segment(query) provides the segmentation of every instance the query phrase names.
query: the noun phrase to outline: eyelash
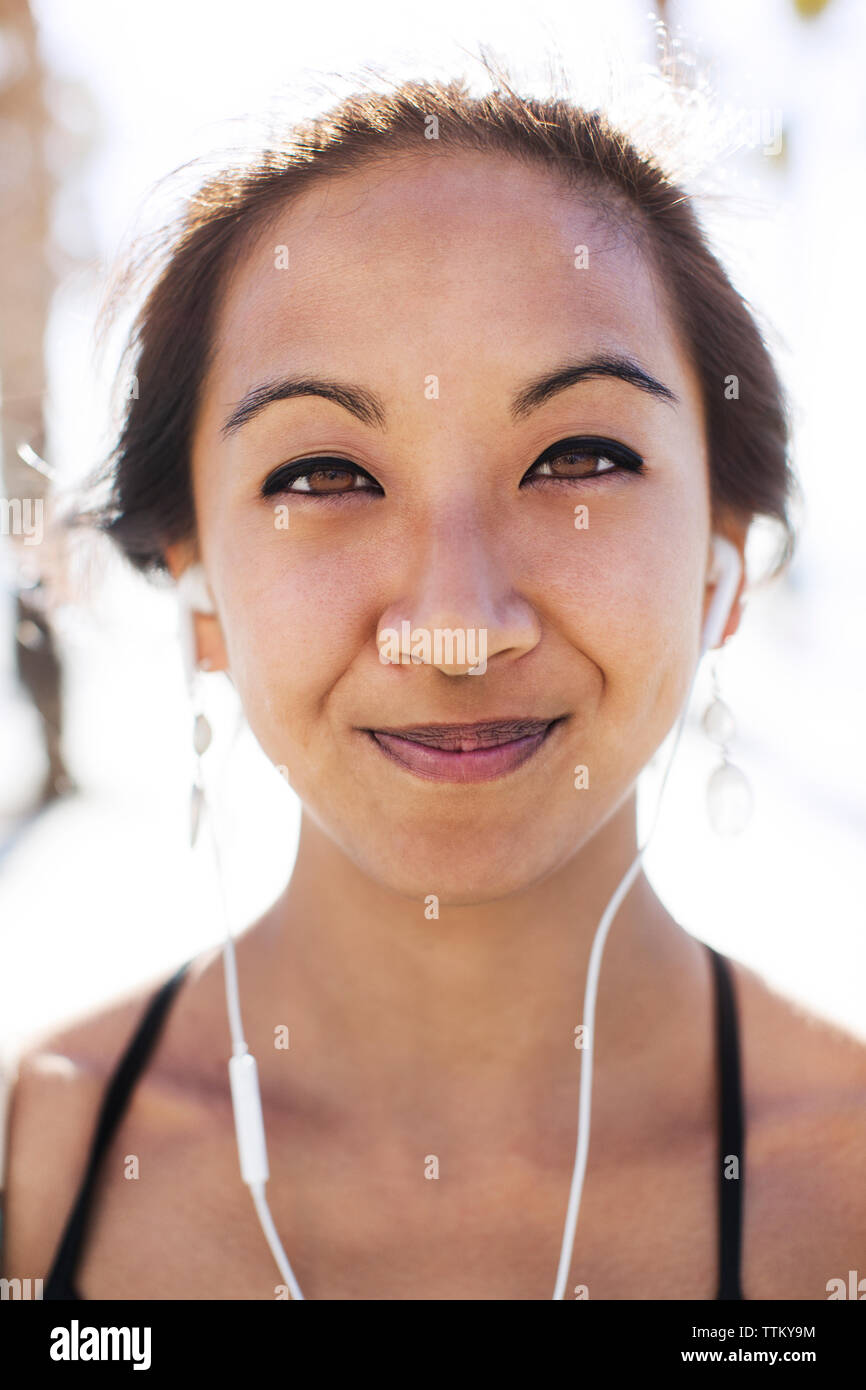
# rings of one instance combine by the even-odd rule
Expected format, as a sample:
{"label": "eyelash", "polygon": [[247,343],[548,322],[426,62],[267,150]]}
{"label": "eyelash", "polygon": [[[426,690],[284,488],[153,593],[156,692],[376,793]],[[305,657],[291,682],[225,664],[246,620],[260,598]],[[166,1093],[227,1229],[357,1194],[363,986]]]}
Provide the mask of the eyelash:
{"label": "eyelash", "polygon": [[[639,475],[645,473],[645,463],[634,452],[611,440],[595,437],[577,437],[559,441],[545,451],[533,464],[529,472],[543,464],[550,464],[568,455],[582,455],[610,461],[615,467],[584,477],[559,477],[549,474],[538,474],[530,483],[542,478],[548,484],[564,484],[569,487],[587,483],[594,485],[611,475]],[[307,478],[318,471],[336,470],[353,475],[352,481],[362,478],[375,482],[369,473],[347,460],[329,456],[319,456],[280,467],[263,483],[260,495],[264,498],[280,495],[303,496],[320,501],[342,501],[359,493],[375,493],[378,488],[350,486],[344,492],[320,493],[293,489],[290,484],[300,478]]]}

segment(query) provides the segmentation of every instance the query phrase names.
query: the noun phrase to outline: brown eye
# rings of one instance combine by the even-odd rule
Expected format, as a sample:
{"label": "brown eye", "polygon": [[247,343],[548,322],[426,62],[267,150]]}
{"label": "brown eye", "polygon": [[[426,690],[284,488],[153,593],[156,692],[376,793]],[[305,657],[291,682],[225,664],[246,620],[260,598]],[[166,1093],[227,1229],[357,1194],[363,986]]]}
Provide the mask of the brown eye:
{"label": "brown eye", "polygon": [[644,472],[645,466],[642,460],[628,448],[613,441],[592,438],[560,441],[542,454],[526,476],[528,481],[547,478],[553,481],[572,482],[593,481],[606,475],[627,473],[638,474]]}
{"label": "brown eye", "polygon": [[331,492],[344,490],[347,485],[355,486],[354,479],[358,476],[349,469],[335,466],[313,468],[307,473],[296,475],[295,482],[298,486],[293,486],[293,490],[300,491]]}
{"label": "brown eye", "polygon": [[302,461],[279,469],[266,480],[261,489],[262,496],[270,496],[281,493],[294,495],[303,494],[309,497],[339,497],[355,492],[381,491],[371,477],[356,466],[344,460],[319,459]]}
{"label": "brown eye", "polygon": [[614,461],[606,457],[572,451],[548,460],[537,466],[538,474],[565,478],[579,478],[597,475],[616,467]]}

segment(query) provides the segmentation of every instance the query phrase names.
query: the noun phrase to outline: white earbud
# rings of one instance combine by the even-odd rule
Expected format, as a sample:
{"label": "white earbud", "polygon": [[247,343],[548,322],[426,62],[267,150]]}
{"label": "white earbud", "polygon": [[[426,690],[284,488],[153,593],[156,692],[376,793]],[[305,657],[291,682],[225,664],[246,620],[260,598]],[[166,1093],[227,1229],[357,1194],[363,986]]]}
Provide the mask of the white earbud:
{"label": "white earbud", "polygon": [[715,583],[715,590],[704,625],[701,640],[701,656],[720,641],[729,617],[734,597],[740,581],[742,566],[739,553],[734,545],[723,536],[716,533],[713,537],[713,567],[709,581]]}
{"label": "white earbud", "polygon": [[176,586],[180,601],[191,610],[212,614],[216,611],[203,566],[200,562],[188,566],[181,575]]}
{"label": "white earbud", "polygon": [[204,569],[201,562],[188,566],[176,583],[179,611],[179,635],[187,685],[191,689],[195,672],[196,641],[193,616],[195,612],[214,614],[216,610],[208,585]]}

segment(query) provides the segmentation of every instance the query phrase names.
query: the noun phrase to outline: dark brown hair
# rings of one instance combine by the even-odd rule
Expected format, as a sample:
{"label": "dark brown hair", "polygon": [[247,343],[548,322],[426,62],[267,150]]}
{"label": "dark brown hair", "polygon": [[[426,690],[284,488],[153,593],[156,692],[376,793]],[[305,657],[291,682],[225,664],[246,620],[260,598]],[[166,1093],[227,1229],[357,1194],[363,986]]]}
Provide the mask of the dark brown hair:
{"label": "dark brown hair", "polygon": [[[788,509],[799,488],[790,466],[788,412],[774,363],[751,311],[711,249],[689,196],[665,170],[657,156],[644,154],[601,113],[560,98],[538,99],[519,96],[498,72],[499,86],[484,96],[470,96],[465,82],[406,82],[387,93],[367,92],[347,97],[322,116],[296,124],[249,163],[229,165],[205,180],[146,258],[159,269],[128,338],[120,370],[136,382],[114,450],[92,482],[110,485],[108,500],[86,514],[142,572],[165,572],[165,546],[196,536],[190,469],[191,435],[201,389],[212,357],[214,320],[228,271],[283,206],[315,180],[351,173],[375,161],[434,155],[439,150],[493,151],[548,169],[578,191],[599,193],[604,209],[632,233],[651,254],[701,385],[705,413],[713,518],[728,512],[747,523],[760,516],[778,521],[783,537],[772,571],[776,574],[792,557],[796,536]],[[144,264],[131,263],[124,284],[130,284]],[[725,384],[736,377],[738,398],[729,400]]]}

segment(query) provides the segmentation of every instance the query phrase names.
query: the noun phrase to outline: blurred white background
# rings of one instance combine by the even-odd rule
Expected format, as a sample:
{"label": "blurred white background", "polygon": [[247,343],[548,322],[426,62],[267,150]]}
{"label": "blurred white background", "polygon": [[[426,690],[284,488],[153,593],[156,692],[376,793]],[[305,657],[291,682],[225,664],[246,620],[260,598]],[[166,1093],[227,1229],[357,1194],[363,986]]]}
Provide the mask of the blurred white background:
{"label": "blurred white background", "polygon": [[[784,151],[774,155],[753,139],[717,173],[731,196],[709,223],[738,285],[772,327],[770,338],[796,410],[796,456],[807,505],[799,555],[787,579],[753,597],[740,630],[719,661],[722,692],[738,723],[732,756],[750,777],[757,802],[752,824],[740,839],[714,837],[704,811],[705,783],[716,759],[697,722],[709,696],[708,670],[702,670],[646,867],[668,908],[696,934],[754,967],[780,989],[866,1036],[866,852],[866,755],[863,728],[866,659],[864,518],[866,473],[858,418],[866,280],[863,268],[866,10],[859,0],[833,0],[808,20],[791,0],[730,0],[723,6],[684,0],[666,7],[672,31],[709,66],[720,104],[784,124]],[[34,8],[59,119],[89,143],[89,156],[63,170],[54,214],[56,239],[71,261],[54,298],[48,336],[48,459],[64,480],[82,477],[109,447],[108,369],[93,358],[93,323],[109,265],[162,175],[232,138],[228,120],[261,111],[277,93],[290,114],[316,107],[320,80],[338,96],[365,62],[397,76],[465,75],[486,87],[473,55],[483,41],[508,63],[521,88],[543,90],[550,55],[570,73],[578,97],[582,72],[602,69],[606,57],[651,65],[656,54],[654,24],[641,0],[544,0],[527,8],[449,0],[415,10],[393,2],[358,7],[338,0],[320,11],[249,0],[241,7],[194,0],[154,0],[146,7],[95,0],[75,5],[39,0]],[[42,777],[36,719],[13,679],[11,597],[0,595],[0,1061],[32,1034],[168,972],[183,958],[222,935],[218,904],[208,889],[207,860],[188,851],[189,728],[171,599],[110,563],[88,606],[66,607],[59,618],[68,697],[66,752],[81,792],[28,821],[28,808]],[[299,812],[295,798],[245,732],[234,752],[223,799],[233,921],[240,928],[269,903],[290,874]],[[233,717],[228,700],[219,726],[224,744]]]}

